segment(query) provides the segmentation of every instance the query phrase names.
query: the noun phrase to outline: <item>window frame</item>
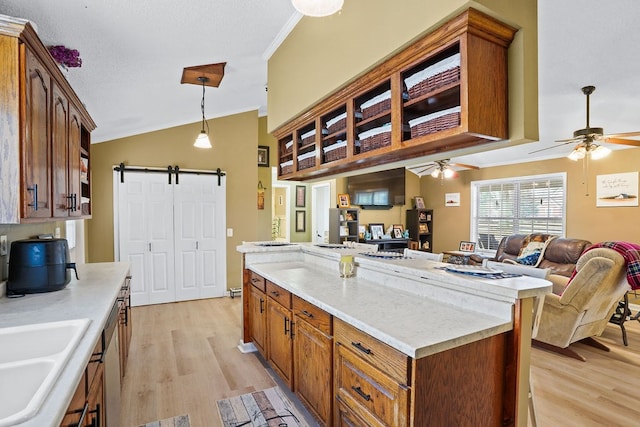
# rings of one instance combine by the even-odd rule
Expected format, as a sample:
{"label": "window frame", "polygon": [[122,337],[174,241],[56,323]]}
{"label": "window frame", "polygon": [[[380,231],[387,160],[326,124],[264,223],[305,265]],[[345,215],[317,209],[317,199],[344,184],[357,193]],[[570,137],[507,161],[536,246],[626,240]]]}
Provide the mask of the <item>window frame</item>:
{"label": "window frame", "polygon": [[[512,183],[516,185],[517,189],[515,195],[516,199],[520,201],[520,184],[528,182],[555,179],[561,179],[563,192],[562,197],[561,233],[559,233],[562,238],[566,233],[567,201],[567,172],[560,172],[547,174],[532,175],[493,179],[475,181],[471,181],[470,186],[470,196],[471,201],[470,205],[470,232],[469,241],[477,241],[478,231],[478,217],[476,213],[478,209],[478,192],[481,187],[489,185],[498,185],[506,183]],[[491,249],[481,248],[479,243],[476,247],[476,252],[495,255],[496,249]],[[522,232],[514,231],[514,233],[524,233]],[[498,242],[504,236],[501,236]]]}

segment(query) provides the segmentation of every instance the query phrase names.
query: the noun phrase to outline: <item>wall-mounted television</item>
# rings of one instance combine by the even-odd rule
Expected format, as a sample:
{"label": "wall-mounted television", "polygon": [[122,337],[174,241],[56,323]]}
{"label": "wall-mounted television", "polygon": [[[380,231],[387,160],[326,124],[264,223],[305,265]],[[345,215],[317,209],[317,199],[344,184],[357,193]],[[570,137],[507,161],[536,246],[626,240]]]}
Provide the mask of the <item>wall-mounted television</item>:
{"label": "wall-mounted television", "polygon": [[376,172],[353,176],[347,178],[347,188],[350,198],[351,205],[358,205],[363,209],[389,209],[396,205],[405,205],[405,168],[398,168],[391,170]]}

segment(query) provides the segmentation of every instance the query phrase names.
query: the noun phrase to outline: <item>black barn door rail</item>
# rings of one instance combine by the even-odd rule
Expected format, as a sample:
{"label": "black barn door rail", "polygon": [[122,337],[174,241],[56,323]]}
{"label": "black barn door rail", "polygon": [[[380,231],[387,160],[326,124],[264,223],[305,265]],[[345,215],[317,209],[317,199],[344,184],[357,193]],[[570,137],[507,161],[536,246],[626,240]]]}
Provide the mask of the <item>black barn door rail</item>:
{"label": "black barn door rail", "polygon": [[175,183],[179,185],[179,178],[180,174],[212,175],[218,175],[218,185],[221,186],[221,178],[227,174],[218,168],[214,171],[203,171],[181,170],[178,165],[173,166],[169,165],[167,168],[137,167],[126,166],[124,163],[120,163],[118,166],[114,167],[114,171],[120,172],[120,182],[124,183],[125,172],[163,173],[167,173],[168,177],[168,183],[172,184],[172,174],[175,174]]}

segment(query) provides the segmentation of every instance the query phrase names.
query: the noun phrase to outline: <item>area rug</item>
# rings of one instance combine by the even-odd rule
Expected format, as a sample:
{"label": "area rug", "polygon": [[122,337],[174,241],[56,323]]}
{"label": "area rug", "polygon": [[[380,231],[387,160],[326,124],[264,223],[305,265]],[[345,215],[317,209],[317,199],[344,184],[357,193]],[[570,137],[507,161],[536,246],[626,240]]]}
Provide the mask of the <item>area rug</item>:
{"label": "area rug", "polygon": [[189,427],[190,425],[189,414],[183,415],[165,419],[164,420],[156,421],[141,425],[138,427]]}
{"label": "area rug", "polygon": [[292,403],[288,400],[283,392],[277,386],[269,389],[258,391],[227,399],[217,401],[218,410],[224,427],[238,427],[242,426],[251,427],[277,427],[281,426],[294,427],[309,427],[309,423],[306,422]]}

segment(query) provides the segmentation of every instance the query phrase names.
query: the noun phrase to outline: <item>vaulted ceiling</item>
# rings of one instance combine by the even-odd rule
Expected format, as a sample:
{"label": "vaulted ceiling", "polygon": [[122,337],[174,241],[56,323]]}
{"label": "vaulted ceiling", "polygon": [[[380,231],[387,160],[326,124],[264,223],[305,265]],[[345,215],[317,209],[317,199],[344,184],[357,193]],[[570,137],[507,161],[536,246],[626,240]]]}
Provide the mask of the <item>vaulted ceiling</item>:
{"label": "vaulted ceiling", "polygon": [[[69,80],[87,106],[98,126],[92,137],[94,143],[199,121],[201,88],[193,85],[180,85],[180,79],[183,67],[227,61],[225,76],[220,88],[206,88],[206,112],[208,119],[258,108],[263,115],[267,113],[265,86],[267,79],[266,60],[300,18],[289,0],[192,0],[178,4],[172,0],[137,1],[123,0],[96,1],[82,0],[1,0],[0,13],[29,19],[36,24],[39,35],[46,44],[62,44],[80,50],[83,66],[69,71]],[[540,142],[495,151],[457,157],[456,162],[485,166],[564,156],[571,150],[552,141],[572,136],[573,130],[585,127],[585,100],[580,90],[581,86],[594,85],[598,88],[591,98],[591,126],[604,127],[606,133],[640,131],[640,57],[637,53],[640,45],[640,8],[635,0],[615,0],[608,2],[597,0],[539,0],[539,112]],[[530,151],[549,146],[559,146],[531,156]]]}

